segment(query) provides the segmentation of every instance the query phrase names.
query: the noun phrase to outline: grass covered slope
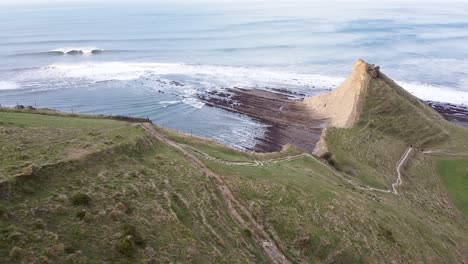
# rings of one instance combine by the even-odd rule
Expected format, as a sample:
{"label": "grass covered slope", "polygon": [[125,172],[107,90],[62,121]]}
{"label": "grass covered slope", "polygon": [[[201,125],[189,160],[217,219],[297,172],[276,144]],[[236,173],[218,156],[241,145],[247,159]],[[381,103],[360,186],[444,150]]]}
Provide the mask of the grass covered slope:
{"label": "grass covered slope", "polygon": [[51,164],[72,159],[76,159],[86,155],[106,149],[112,146],[124,144],[134,141],[142,132],[126,123],[108,119],[95,119],[78,117],[52,116],[28,113],[6,112],[0,111],[0,142],[1,147],[0,164],[0,181],[11,180],[15,175],[27,173],[33,169],[37,169],[46,164]]}
{"label": "grass covered slope", "polygon": [[[463,263],[464,250],[467,241],[464,235],[467,231],[462,219],[441,213],[433,213],[408,199],[402,200],[394,195],[360,190],[350,182],[349,174],[339,173],[312,156],[306,156],[286,162],[265,163],[261,166],[233,166],[207,159],[202,155],[198,155],[211,169],[224,177],[235,194],[247,204],[252,213],[275,239],[289,260],[298,263]],[[352,180],[359,185],[360,181]]]}
{"label": "grass covered slope", "polygon": [[455,205],[467,218],[468,216],[468,159],[464,158],[455,158],[450,159],[442,159],[438,161],[438,170],[447,189]]}
{"label": "grass covered slope", "polygon": [[[398,188],[401,196],[373,191],[362,187],[370,184],[385,187],[395,181],[396,175],[392,170],[406,148],[406,143],[395,139],[383,131],[357,125],[349,129],[330,129],[327,139],[337,170],[319,158],[288,147],[283,152],[261,155],[242,152],[202,139],[154,127],[150,124],[130,123],[105,119],[92,119],[92,123],[76,126],[79,117],[61,116],[58,122],[55,116],[43,116],[43,121],[29,128],[24,121],[36,115],[22,113],[12,116],[9,112],[0,129],[15,129],[18,138],[27,139],[35,135],[35,141],[25,141],[23,145],[35,151],[41,158],[11,156],[8,164],[48,164],[24,177],[15,180],[9,196],[0,200],[0,263],[301,263],[463,263],[467,256],[466,220],[453,207],[435,170],[435,159],[415,150],[403,168],[403,185]],[[47,132],[65,130],[69,135],[61,141],[64,146],[55,146],[56,155],[46,155],[48,145],[34,143],[52,139]],[[77,143],[90,143],[89,150],[78,158],[67,158],[67,145]],[[32,133],[29,129],[40,129],[41,133]],[[102,133],[94,136],[88,129]]]}
{"label": "grass covered slope", "polygon": [[[267,263],[262,251],[254,242],[249,232],[240,227],[230,216],[227,206],[211,181],[182,157],[178,152],[149,136],[141,126],[103,119],[95,119],[90,127],[94,131],[98,128],[104,141],[115,142],[103,145],[101,151],[91,152],[79,158],[44,166],[30,177],[17,180],[8,199],[0,199],[0,263],[158,263],[162,262],[229,263]],[[83,121],[78,118],[57,119],[52,116],[38,116],[45,119],[40,128],[42,133],[35,133],[37,141],[50,139],[47,130],[56,131],[58,120],[67,127],[68,136],[64,139],[100,143],[93,138],[85,141],[90,135],[87,129],[75,133],[84,137],[73,138],[73,125]],[[14,123],[31,117],[28,113],[15,115],[6,126],[2,125],[1,129],[15,129],[16,133],[26,137],[31,134],[28,127],[20,128]],[[126,138],[125,144],[117,144],[114,133],[103,133],[108,129],[131,130],[131,134],[123,134]],[[38,154],[45,145],[30,145]],[[56,157],[44,155],[42,162],[49,163],[48,156],[54,163]]]}
{"label": "grass covered slope", "polygon": [[[391,186],[396,182],[398,162],[410,145],[415,147],[401,168],[402,184],[398,189],[401,199],[397,204],[403,210],[411,210],[413,217],[419,214],[426,215],[427,227],[435,224],[445,216],[446,221],[457,223],[451,227],[447,226],[440,230],[442,237],[466,225],[466,219],[463,215],[463,192],[462,187],[454,188],[456,182],[460,182],[464,164],[460,162],[456,164],[445,161],[439,162],[440,157],[456,157],[458,153],[466,153],[468,148],[468,129],[448,122],[418,99],[411,95],[372,65],[367,64],[364,71],[351,73],[353,76],[360,75],[368,81],[365,87],[359,87],[363,91],[358,116],[352,126],[348,128],[332,127],[327,129],[323,136],[327,152],[322,152],[330,164],[346,175],[376,188],[391,190]],[[459,249],[458,254],[466,259],[467,250],[461,250],[466,244],[466,226],[459,230],[464,238],[462,244],[458,244]],[[396,221],[405,226],[404,216],[400,215]],[[447,259],[439,261],[448,263]],[[409,234],[415,231],[408,230]]]}

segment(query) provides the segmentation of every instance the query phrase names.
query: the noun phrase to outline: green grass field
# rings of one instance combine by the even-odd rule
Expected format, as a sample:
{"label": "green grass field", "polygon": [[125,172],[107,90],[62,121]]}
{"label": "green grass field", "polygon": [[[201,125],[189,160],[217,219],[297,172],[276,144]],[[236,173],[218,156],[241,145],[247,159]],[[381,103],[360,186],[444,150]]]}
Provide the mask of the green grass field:
{"label": "green grass field", "polygon": [[459,159],[443,159],[438,162],[438,171],[443,181],[452,200],[457,208],[468,218],[468,159],[464,158]]}

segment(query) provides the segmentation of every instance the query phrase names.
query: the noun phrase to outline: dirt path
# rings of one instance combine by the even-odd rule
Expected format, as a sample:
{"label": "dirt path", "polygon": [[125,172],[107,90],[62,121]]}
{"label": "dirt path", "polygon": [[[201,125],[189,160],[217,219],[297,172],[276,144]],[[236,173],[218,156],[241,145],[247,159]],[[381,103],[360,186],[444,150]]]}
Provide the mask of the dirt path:
{"label": "dirt path", "polygon": [[272,263],[279,264],[289,264],[291,263],[284,255],[275,242],[264,229],[262,225],[259,224],[245,206],[237,200],[223,178],[209,169],[203,162],[194,155],[175,142],[167,138],[163,135],[150,123],[143,123],[142,126],[150,135],[163,142],[185,155],[187,159],[203,173],[211,179],[219,189],[228,206],[230,212],[233,218],[244,228],[249,229],[257,243],[264,251],[266,255],[271,261]]}
{"label": "dirt path", "polygon": [[314,156],[312,155],[308,155],[330,170],[336,175],[339,176],[358,189],[362,190],[371,191],[375,191],[385,193],[389,193],[398,194],[398,193],[395,188],[402,184],[401,175],[401,168],[404,163],[407,159],[410,153],[413,149],[413,148],[409,147],[402,156],[397,164],[396,163],[397,178],[396,182],[392,184],[392,190],[375,188],[367,186],[363,186],[359,185],[350,179],[349,179],[345,177],[338,171],[334,168],[320,160]]}
{"label": "dirt path", "polygon": [[398,194],[396,187],[400,186],[402,184],[401,173],[401,168],[407,159],[409,155],[413,149],[411,146],[410,148],[408,148],[397,164],[396,169],[398,177],[396,182],[392,184],[393,193],[396,194]]}
{"label": "dirt path", "polygon": [[310,156],[310,155],[306,153],[302,153],[297,155],[287,156],[274,159],[265,160],[261,161],[256,160],[254,161],[229,161],[220,159],[212,156],[196,148],[189,145],[183,144],[179,144],[186,148],[188,148],[201,155],[205,158],[212,161],[226,165],[231,166],[263,166],[267,164],[274,164],[279,162],[288,161],[299,159],[305,157]]}
{"label": "dirt path", "polygon": [[468,156],[468,153],[450,153],[438,150],[430,150],[426,151],[421,152],[425,154],[442,155],[459,156]]}
{"label": "dirt path", "polygon": [[[184,144],[179,144],[192,150],[201,155],[205,158],[212,161],[226,165],[231,166],[263,166],[268,164],[272,164],[284,161],[289,161],[306,157],[310,157],[314,159],[324,166],[331,170],[334,174],[339,176],[358,189],[368,191],[374,191],[384,193],[389,193],[398,194],[396,188],[402,184],[401,173],[401,168],[404,163],[407,159],[409,155],[413,148],[408,148],[402,156],[399,161],[396,165],[397,178],[396,182],[392,184],[392,189],[382,189],[366,186],[359,185],[351,180],[345,177],[339,172],[334,168],[325,163],[314,156],[310,154],[306,153],[291,156],[287,156],[279,158],[261,161],[228,161],[217,158],[210,155],[198,149],[188,145]],[[433,153],[432,151],[427,153]]]}

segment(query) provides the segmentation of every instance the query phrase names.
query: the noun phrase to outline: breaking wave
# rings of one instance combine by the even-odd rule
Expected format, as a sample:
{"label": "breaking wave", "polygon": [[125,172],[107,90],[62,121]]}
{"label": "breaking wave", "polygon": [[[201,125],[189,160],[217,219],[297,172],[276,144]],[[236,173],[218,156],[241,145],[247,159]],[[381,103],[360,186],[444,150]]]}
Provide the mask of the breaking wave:
{"label": "breaking wave", "polygon": [[[191,100],[200,92],[236,87],[266,89],[285,89],[307,95],[314,95],[334,88],[344,81],[344,77],[335,77],[311,74],[297,73],[279,70],[263,68],[171,63],[106,62],[94,63],[54,64],[43,67],[26,69],[15,72],[14,77],[0,82],[0,90],[25,88],[31,85],[44,87],[48,89],[61,89],[71,87],[97,88],[120,86],[131,87],[138,89],[147,89],[161,92],[165,91],[179,96],[183,102],[197,108],[203,107],[198,101]],[[459,104],[468,104],[468,92],[458,90],[448,87],[421,83],[399,82],[397,83],[416,96],[424,100],[429,100]],[[54,51],[57,52],[70,52],[76,49],[71,48]],[[87,52],[92,52],[95,48],[83,49]]]}
{"label": "breaking wave", "polygon": [[18,84],[14,82],[6,81],[0,81],[0,90],[14,90],[19,88]]}
{"label": "breaking wave", "polygon": [[75,48],[72,47],[68,48],[61,48],[55,49],[48,51],[34,52],[26,53],[22,53],[11,55],[14,56],[62,56],[71,55],[75,56],[84,55],[95,55],[104,53],[115,52],[119,52],[117,51],[111,51],[102,49],[94,48]]}

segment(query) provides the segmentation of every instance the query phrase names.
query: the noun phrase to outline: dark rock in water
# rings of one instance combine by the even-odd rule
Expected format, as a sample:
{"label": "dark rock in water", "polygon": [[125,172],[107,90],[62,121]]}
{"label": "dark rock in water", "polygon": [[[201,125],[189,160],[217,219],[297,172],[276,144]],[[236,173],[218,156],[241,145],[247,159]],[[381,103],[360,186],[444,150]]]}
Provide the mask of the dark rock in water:
{"label": "dark rock in water", "polygon": [[79,50],[71,50],[66,53],[68,55],[82,55],[83,53],[83,51]]}
{"label": "dark rock in water", "polygon": [[181,87],[185,85],[180,83],[181,82],[174,81],[170,81],[170,85],[178,86]]}
{"label": "dark rock in water", "polygon": [[440,114],[447,120],[460,125],[464,126],[468,126],[468,107],[461,105],[431,101],[426,101],[425,103],[427,104]]}
{"label": "dark rock in water", "polygon": [[95,49],[97,50],[92,50],[91,53],[94,54],[100,54],[104,51],[100,49]]}
{"label": "dark rock in water", "polygon": [[50,51],[52,52],[48,52],[47,54],[59,56],[65,55],[65,53],[61,51]]}

